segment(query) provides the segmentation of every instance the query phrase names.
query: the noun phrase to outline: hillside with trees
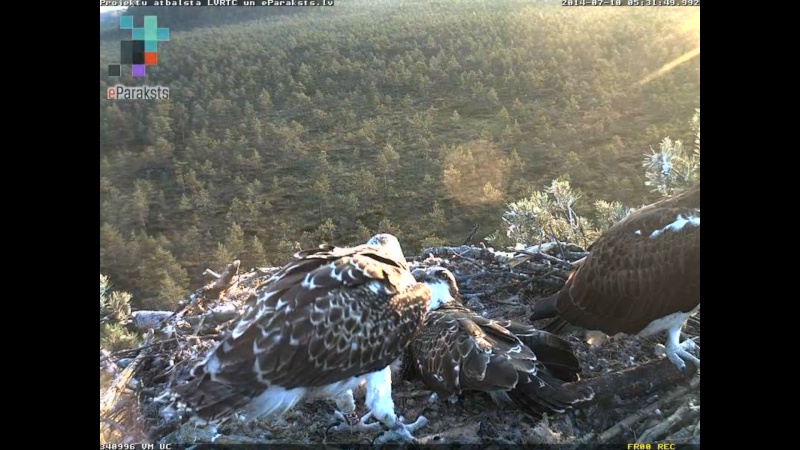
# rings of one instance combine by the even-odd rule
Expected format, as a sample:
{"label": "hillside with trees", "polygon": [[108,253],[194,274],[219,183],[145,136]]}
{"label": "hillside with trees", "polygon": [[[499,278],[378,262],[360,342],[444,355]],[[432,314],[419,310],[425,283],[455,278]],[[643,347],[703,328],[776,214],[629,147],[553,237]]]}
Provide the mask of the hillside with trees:
{"label": "hillside with trees", "polygon": [[[659,199],[670,186],[657,190],[664,155],[672,152],[684,162],[670,166],[689,175],[696,169],[691,142],[699,140],[699,8],[569,8],[525,1],[375,2],[338,0],[335,7],[256,17],[182,18],[192,25],[173,30],[169,42],[159,44],[159,66],[148,69],[146,84],[170,86],[170,101],[108,101],[104,95],[109,84],[143,84],[123,73],[121,80],[106,77],[106,65],[118,61],[119,42],[106,38],[100,44],[100,270],[125,297],[105,294],[101,278],[101,333],[129,338],[102,318],[124,315],[111,299],[137,308],[169,309],[203,283],[202,272],[208,267],[218,271],[237,258],[245,268],[284,264],[295,249],[329,242],[344,245],[360,242],[378,230],[397,234],[410,256],[428,246],[460,244],[476,225],[481,225],[474,238],[499,247],[524,239],[550,239],[528,230],[517,236],[508,226],[509,211],[540,211],[547,196],[562,195],[566,218],[550,227],[559,234],[579,233],[574,241],[581,243],[626,209]],[[652,148],[655,152],[648,169],[642,165]]]}

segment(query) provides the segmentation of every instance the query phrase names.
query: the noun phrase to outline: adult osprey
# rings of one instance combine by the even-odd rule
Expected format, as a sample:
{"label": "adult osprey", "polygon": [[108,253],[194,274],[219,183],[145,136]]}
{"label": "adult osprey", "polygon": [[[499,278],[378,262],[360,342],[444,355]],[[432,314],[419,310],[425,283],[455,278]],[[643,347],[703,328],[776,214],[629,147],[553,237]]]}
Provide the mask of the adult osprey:
{"label": "adult osprey", "polygon": [[453,402],[463,391],[480,391],[488,393],[496,404],[503,405],[513,401],[539,416],[544,413],[561,413],[576,403],[592,399],[594,395],[591,389],[562,383],[577,380],[581,367],[569,344],[557,336],[537,330],[531,326],[512,322],[487,319],[462,305],[456,281],[452,273],[443,267],[430,267],[426,270],[418,269],[414,271],[415,278],[430,286],[431,296],[443,305],[428,314],[423,329],[408,349],[411,357],[407,358],[427,386],[440,396],[448,396]]}
{"label": "adult osprey", "polygon": [[667,357],[679,370],[685,370],[685,359],[699,367],[700,360],[690,353],[697,347],[690,339],[680,343],[680,331],[689,316],[699,308],[700,300],[700,189],[699,185],[678,195],[641,208],[613,226],[589,247],[589,256],[572,272],[563,288],[555,294],[536,303],[531,320],[558,317],[543,329],[556,332],[564,329],[567,323],[584,329],[600,331],[610,335],[621,333],[645,336],[664,331],[668,332],[666,351]]}
{"label": "adult osprey", "polygon": [[[373,236],[366,244],[351,248],[342,248],[324,245],[317,249],[298,252],[295,258],[266,282],[237,325],[206,358],[192,370],[192,379],[172,389],[201,418],[214,419],[239,411],[247,420],[280,415],[304,399],[333,399],[355,429],[373,429],[381,424],[366,424],[367,417],[374,417],[405,439],[412,440],[411,432],[427,423],[423,416],[408,426],[397,419],[391,394],[390,364],[402,354],[420,327],[430,306],[430,289],[425,285],[417,282],[409,271],[398,240],[388,233]],[[366,380],[366,406],[369,412],[358,422],[352,390]]]}

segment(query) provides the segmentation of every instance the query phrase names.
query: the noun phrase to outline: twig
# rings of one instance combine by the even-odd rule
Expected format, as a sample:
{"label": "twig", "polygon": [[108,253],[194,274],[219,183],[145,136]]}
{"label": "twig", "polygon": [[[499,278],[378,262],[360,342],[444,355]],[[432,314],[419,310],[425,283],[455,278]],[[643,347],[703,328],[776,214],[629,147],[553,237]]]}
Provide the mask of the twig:
{"label": "twig", "polygon": [[[621,421],[599,435],[596,441],[598,443],[607,443],[621,434],[665,404],[667,404],[684,395],[689,391],[697,389],[700,383],[699,377],[694,377],[689,385],[682,386],[676,389],[659,400],[628,416]],[[593,433],[586,438],[591,440]],[[585,441],[582,443],[589,443]]]}
{"label": "twig", "polygon": [[665,442],[672,443],[688,443],[693,436],[692,431],[693,426],[689,425],[682,428],[670,435],[663,439]]}
{"label": "twig", "polygon": [[[100,418],[107,417],[115,404],[126,388],[141,364],[149,353],[146,349],[138,355],[131,364],[128,365],[116,378],[112,384],[103,395],[100,401]],[[148,344],[155,334],[151,333],[145,340]]]}
{"label": "twig", "polygon": [[462,254],[456,254],[455,256],[474,265],[482,271],[485,272],[486,270],[485,266],[479,263],[473,259],[465,256]]}
{"label": "twig", "polygon": [[[150,349],[159,345],[171,343],[180,341],[178,337],[177,337],[150,343],[132,349],[122,350],[117,351],[112,353],[111,356],[117,356],[125,354],[139,352]],[[199,340],[208,339],[212,339],[217,338],[222,336],[222,333],[214,333],[216,334],[198,335],[194,335],[182,336],[186,339],[195,339]]]}
{"label": "twig", "polygon": [[221,293],[233,285],[233,278],[238,272],[240,265],[240,260],[235,260],[228,265],[221,275],[209,269],[205,270],[204,274],[208,273],[218,278],[217,279],[199,289],[189,297],[190,301],[188,303],[184,301],[179,302],[178,306],[170,318],[179,317],[189,310],[196,307],[201,311],[205,312],[204,304],[208,297],[218,298]]}
{"label": "twig", "polygon": [[555,242],[559,249],[560,254],[562,259],[566,260],[567,258],[565,250],[561,243],[556,237],[556,236],[552,227],[550,224],[549,228],[551,236],[551,240]]}
{"label": "twig", "polygon": [[670,416],[666,420],[659,423],[647,430],[637,439],[636,443],[652,442],[666,435],[672,429],[681,424],[686,423],[700,416],[700,407],[690,407],[686,405],[683,405]]}
{"label": "twig", "polygon": [[234,277],[238,271],[240,264],[240,260],[235,260],[230,264],[228,265],[222,275],[216,280],[203,288],[206,293],[214,295],[218,294],[231,286]]}
{"label": "twig", "polygon": [[202,275],[211,275],[213,278],[217,279],[221,278],[221,275],[209,268],[206,268]]}
{"label": "twig", "polygon": [[524,254],[529,255],[533,258],[531,259],[539,258],[553,263],[558,264],[569,269],[574,269],[577,265],[569,261],[552,256],[545,253],[539,253],[529,252],[526,250],[519,250],[516,252]]}
{"label": "twig", "polygon": [[469,245],[474,236],[478,230],[480,226],[480,224],[476,224],[471,231],[467,237],[464,241],[462,245]]}

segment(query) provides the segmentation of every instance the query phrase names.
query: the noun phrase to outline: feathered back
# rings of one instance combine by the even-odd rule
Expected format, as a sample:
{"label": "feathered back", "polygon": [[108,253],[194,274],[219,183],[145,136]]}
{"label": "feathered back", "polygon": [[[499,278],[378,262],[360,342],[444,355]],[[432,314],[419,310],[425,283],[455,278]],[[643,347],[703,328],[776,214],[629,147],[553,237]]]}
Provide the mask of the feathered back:
{"label": "feathered back", "polygon": [[558,316],[564,321],[586,329],[599,330],[611,335],[621,332],[635,335],[654,320],[676,312],[688,312],[698,305],[700,294],[700,187],[698,186],[679,195],[639,209],[613,226],[589,247],[589,255],[578,268],[571,273],[565,285],[554,298]]}
{"label": "feathered back", "polygon": [[323,246],[317,249],[298,252],[294,259],[264,284],[238,324],[213,352],[193,370],[193,378],[185,384],[174,388],[175,392],[201,416],[214,418],[231,412],[271,386],[287,389],[320,387],[383,369],[402,354],[421,324],[428,307],[429,288],[415,281],[408,269],[398,243],[396,247],[377,245],[366,245],[350,248]]}
{"label": "feathered back", "polygon": [[[592,399],[593,393],[590,389],[562,385],[562,381],[575,381],[580,370],[579,364],[568,343],[557,337],[514,322],[488,319],[470,310],[456,301],[429,313],[423,329],[410,347],[411,358],[418,374],[429,388],[442,395],[459,394],[464,391],[480,391],[489,393],[495,401],[502,402],[513,400],[526,407],[531,413],[562,412],[575,403]],[[545,357],[542,361],[534,348],[540,349]],[[522,336],[516,336],[512,329],[521,332]]]}

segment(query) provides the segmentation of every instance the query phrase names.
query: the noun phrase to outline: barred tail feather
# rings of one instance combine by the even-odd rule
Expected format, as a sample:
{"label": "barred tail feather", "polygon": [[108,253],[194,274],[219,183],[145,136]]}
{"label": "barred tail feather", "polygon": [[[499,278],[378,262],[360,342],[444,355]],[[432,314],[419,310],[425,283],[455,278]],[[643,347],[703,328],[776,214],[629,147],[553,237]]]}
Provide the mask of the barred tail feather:
{"label": "barred tail feather", "polygon": [[580,362],[574,354],[572,346],[565,340],[555,335],[545,331],[539,330],[535,330],[527,335],[517,335],[519,339],[535,353],[538,362],[542,363],[551,374],[562,381],[570,382],[579,380],[579,374],[581,370]]}
{"label": "barred tail feather", "polygon": [[540,299],[534,304],[533,311],[530,317],[531,321],[553,318],[559,316],[556,308],[556,304],[559,294],[558,292],[547,297]]}
{"label": "barred tail feather", "polygon": [[542,330],[550,333],[562,335],[578,329],[579,328],[570,324],[565,320],[560,318],[556,318],[549,322],[544,326],[543,325]]}
{"label": "barred tail feather", "polygon": [[594,393],[591,388],[569,384],[564,384],[556,378],[546,374],[539,374],[534,376],[530,376],[527,381],[521,380],[515,389],[509,392],[509,397],[535,415],[540,416],[546,413],[563,413],[577,404],[594,399]]}
{"label": "barred tail feather", "polygon": [[206,420],[215,420],[229,415],[248,403],[258,392],[252,389],[236,387],[230,384],[214,381],[205,373],[182,384],[172,387],[172,392],[178,396],[179,401],[185,403],[193,413]]}

